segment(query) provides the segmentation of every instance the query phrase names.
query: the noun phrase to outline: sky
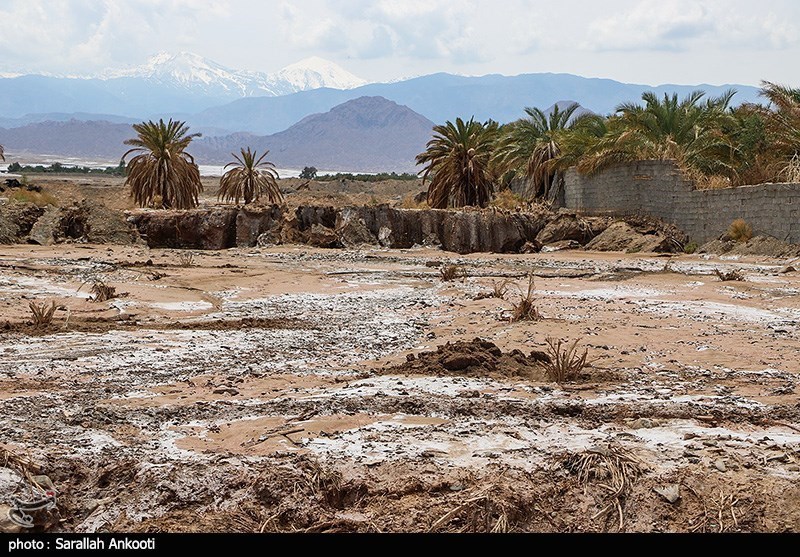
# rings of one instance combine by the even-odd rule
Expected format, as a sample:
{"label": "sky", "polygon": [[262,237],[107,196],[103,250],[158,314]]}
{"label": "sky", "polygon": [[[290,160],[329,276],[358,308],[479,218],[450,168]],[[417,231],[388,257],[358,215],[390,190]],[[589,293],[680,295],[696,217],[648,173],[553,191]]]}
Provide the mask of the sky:
{"label": "sky", "polygon": [[0,0],[0,72],[88,75],[104,70],[136,66],[157,52],[193,52],[231,68],[271,72],[310,56],[321,56],[370,81],[384,81],[438,72],[472,75],[556,72],[645,84],[757,84],[763,79],[798,87],[800,83],[800,3],[795,0],[610,0],[599,1],[553,0],[163,0]]}

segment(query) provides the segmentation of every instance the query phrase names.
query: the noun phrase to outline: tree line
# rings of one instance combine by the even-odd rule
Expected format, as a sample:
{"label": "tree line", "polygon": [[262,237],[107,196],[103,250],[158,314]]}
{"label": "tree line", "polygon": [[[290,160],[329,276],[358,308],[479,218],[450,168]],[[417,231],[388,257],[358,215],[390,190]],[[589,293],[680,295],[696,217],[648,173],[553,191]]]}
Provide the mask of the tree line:
{"label": "tree line", "polygon": [[484,122],[458,119],[434,127],[433,137],[416,161],[424,166],[423,179],[429,183],[428,204],[434,208],[458,207],[467,205],[486,206],[496,189],[517,181],[524,184],[525,198],[553,201],[563,186],[565,172],[572,167],[585,174],[595,174],[615,164],[643,160],[674,160],[684,172],[701,184],[705,182],[732,186],[757,183],[800,180],[800,90],[763,81],[761,93],[768,103],[730,106],[736,91],[730,90],[718,97],[709,98],[699,90],[680,100],[676,94],[660,97],[651,92],[643,93],[642,103],[623,103],[608,117],[589,113],[578,114],[579,106],[555,107],[548,113],[538,108],[525,108],[525,117],[503,126],[491,120]]}
{"label": "tree line", "polygon": [[[524,108],[525,116],[508,124],[460,119],[436,126],[424,152],[415,157],[424,183],[428,183],[427,202],[433,208],[487,206],[496,191],[515,182],[524,185],[524,198],[554,201],[563,186],[565,172],[572,167],[585,174],[595,174],[615,164],[643,160],[674,160],[684,172],[699,182],[707,181],[731,185],[800,180],[800,90],[764,81],[760,92],[767,104],[748,103],[733,107],[734,89],[711,99],[698,90],[679,100],[678,95],[644,93],[641,103],[621,103],[611,115],[603,116],[580,111],[577,104],[545,111],[539,108]],[[124,142],[132,148],[123,155],[118,171],[125,171],[134,201],[141,206],[170,209],[196,208],[202,188],[198,166],[186,149],[199,134],[190,134],[185,122],[161,119],[132,125],[138,137]],[[264,197],[271,203],[283,203],[275,165],[265,159],[269,150],[259,155],[246,146],[225,168],[218,193],[219,200],[250,203]],[[370,175],[339,174],[325,179],[413,179],[415,175],[391,174]],[[316,177],[316,167],[306,167],[301,175],[308,180]],[[58,171],[70,171],[58,163]]]}

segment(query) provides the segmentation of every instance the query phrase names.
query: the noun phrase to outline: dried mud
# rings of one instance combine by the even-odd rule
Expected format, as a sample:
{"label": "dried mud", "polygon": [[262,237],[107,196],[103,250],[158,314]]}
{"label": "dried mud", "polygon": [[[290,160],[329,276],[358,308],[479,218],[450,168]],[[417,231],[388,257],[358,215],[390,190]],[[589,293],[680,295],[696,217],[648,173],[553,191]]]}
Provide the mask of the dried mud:
{"label": "dried mud", "polygon": [[[32,475],[46,475],[56,487],[57,507],[35,519],[39,531],[371,532],[798,531],[800,523],[800,404],[797,397],[800,312],[800,274],[780,272],[794,260],[577,253],[455,256],[432,249],[332,251],[287,247],[197,254],[191,267],[172,266],[158,279],[129,261],[171,266],[177,252],[138,247],[18,246],[5,249],[0,264],[0,335],[0,507],[28,491]],[[578,339],[592,360],[580,382],[558,385],[548,379],[542,366],[547,338]],[[56,313],[53,329],[33,331],[26,323],[28,301],[55,301],[70,310]],[[511,323],[507,318],[534,271],[539,321]],[[85,285],[100,279],[128,296],[93,303]],[[436,264],[464,266],[464,280],[441,282]],[[505,299],[480,297],[500,278],[511,280]],[[746,281],[722,283],[714,270],[740,270]]]}

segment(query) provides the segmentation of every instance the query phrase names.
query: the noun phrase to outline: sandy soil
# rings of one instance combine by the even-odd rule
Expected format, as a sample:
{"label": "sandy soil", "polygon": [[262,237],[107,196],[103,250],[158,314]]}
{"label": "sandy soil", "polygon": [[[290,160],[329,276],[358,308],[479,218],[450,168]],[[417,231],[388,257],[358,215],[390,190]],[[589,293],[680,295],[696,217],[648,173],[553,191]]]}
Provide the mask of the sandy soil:
{"label": "sandy soil", "polygon": [[[38,473],[54,483],[57,507],[36,515],[37,528],[55,531],[693,531],[798,531],[800,524],[800,425],[799,378],[800,272],[780,273],[787,260],[698,256],[665,257],[577,252],[528,255],[476,254],[462,257],[432,249],[343,251],[292,247],[196,252],[191,266],[181,266],[180,251],[64,244],[60,247],[5,246],[0,257],[0,444],[6,466],[0,469],[0,506],[26,493]],[[579,341],[592,362],[577,383],[551,382],[531,352],[546,351],[548,337]],[[534,273],[539,321],[508,321],[529,272]],[[28,303],[53,300],[61,307],[49,329],[33,328]],[[100,303],[89,300],[95,280],[114,286],[124,296]],[[468,277],[444,283],[436,266],[462,264]],[[454,352],[474,349],[476,337],[487,341],[475,367]],[[744,272],[745,282],[720,282],[713,270]],[[495,282],[510,280],[505,300],[486,296]],[[442,352],[452,361],[424,354],[456,341]]]}

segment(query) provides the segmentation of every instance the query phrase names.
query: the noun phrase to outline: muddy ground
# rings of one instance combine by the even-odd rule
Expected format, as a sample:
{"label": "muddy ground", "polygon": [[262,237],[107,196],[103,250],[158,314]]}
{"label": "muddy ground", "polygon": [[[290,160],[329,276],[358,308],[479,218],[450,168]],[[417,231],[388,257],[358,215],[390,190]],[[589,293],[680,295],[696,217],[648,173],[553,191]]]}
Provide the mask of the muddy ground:
{"label": "muddy ground", "polygon": [[[668,257],[574,252],[522,255],[477,254],[461,257],[437,250],[325,250],[294,247],[197,252],[189,259],[177,251],[73,244],[50,247],[4,245],[0,263],[0,498],[4,532],[16,527],[4,518],[14,498],[32,499],[37,484],[56,493],[56,508],[35,511],[35,529],[48,531],[389,532],[403,531],[666,532],[798,531],[800,527],[800,423],[799,382],[800,272],[783,272],[794,260],[702,255]],[[576,381],[559,385],[548,378],[544,364],[548,338],[578,340],[591,362]],[[540,321],[508,320],[532,272]],[[28,304],[33,301],[60,305],[49,328],[34,328]],[[91,301],[91,286],[100,280],[125,295],[103,302]],[[461,265],[467,276],[443,282],[440,266]],[[745,281],[720,281],[714,270],[742,272]],[[504,299],[489,294],[507,280]]]}

